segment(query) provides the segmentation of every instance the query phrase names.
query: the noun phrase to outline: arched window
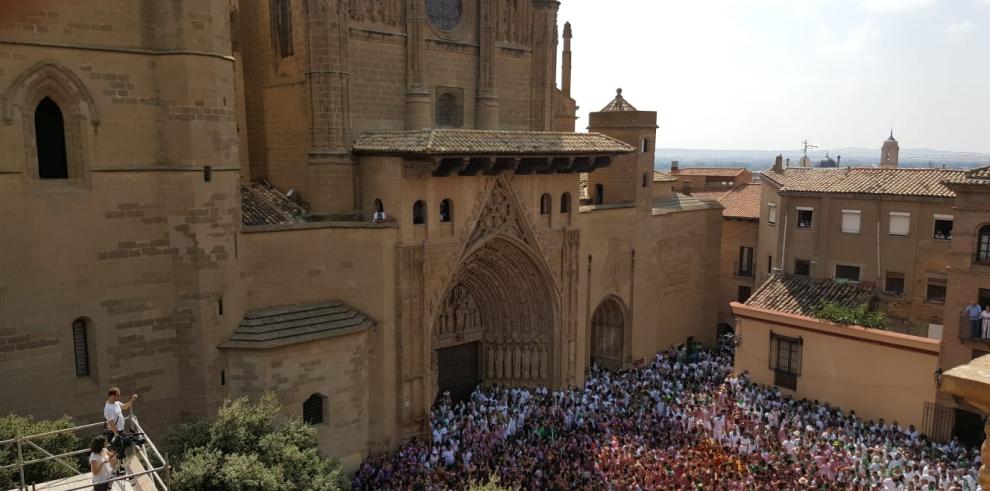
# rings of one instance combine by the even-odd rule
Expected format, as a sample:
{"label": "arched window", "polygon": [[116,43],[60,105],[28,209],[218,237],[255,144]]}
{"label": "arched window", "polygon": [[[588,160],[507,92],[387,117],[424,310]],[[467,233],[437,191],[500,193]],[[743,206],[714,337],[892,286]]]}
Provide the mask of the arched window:
{"label": "arched window", "polygon": [[421,200],[419,200],[414,203],[413,210],[413,221],[414,225],[424,224],[426,219],[426,204]]}
{"label": "arched window", "polygon": [[452,219],[452,202],[448,199],[443,199],[440,205],[440,222],[450,222]]}
{"label": "arched window", "polygon": [[271,15],[272,33],[279,56],[283,58],[293,55],[292,30],[291,7],[290,0],[272,0],[270,7]]}
{"label": "arched window", "polygon": [[447,92],[438,93],[436,105],[436,122],[438,127],[447,127],[458,128],[463,126],[462,117],[462,110],[460,101],[457,95],[452,91],[445,91]]}
{"label": "arched window", "polygon": [[325,421],[325,397],[319,394],[313,394],[303,402],[303,420],[306,424],[313,425],[323,424]]}
{"label": "arched window", "polygon": [[68,165],[66,149],[64,123],[62,112],[58,106],[52,99],[45,97],[37,106],[34,117],[39,178],[44,179],[68,179]]}
{"label": "arched window", "polygon": [[75,367],[77,376],[90,376],[90,370],[88,350],[87,329],[87,322],[82,318],[74,320],[72,324],[73,346],[75,358]]}
{"label": "arched window", "polygon": [[978,230],[975,259],[975,262],[982,263],[990,263],[990,225],[984,225]]}
{"label": "arched window", "polygon": [[383,202],[379,199],[375,199],[373,203],[373,210],[372,221],[375,223],[381,223],[385,221],[386,217],[384,210]]}
{"label": "arched window", "polygon": [[602,184],[599,183],[595,185],[594,204],[599,205],[603,204],[604,200],[604,188]]}
{"label": "arched window", "polygon": [[544,193],[540,199],[540,215],[550,215],[552,207],[552,199],[549,193]]}
{"label": "arched window", "polygon": [[571,195],[565,192],[561,195],[560,208],[560,213],[565,214],[570,213],[571,209]]}

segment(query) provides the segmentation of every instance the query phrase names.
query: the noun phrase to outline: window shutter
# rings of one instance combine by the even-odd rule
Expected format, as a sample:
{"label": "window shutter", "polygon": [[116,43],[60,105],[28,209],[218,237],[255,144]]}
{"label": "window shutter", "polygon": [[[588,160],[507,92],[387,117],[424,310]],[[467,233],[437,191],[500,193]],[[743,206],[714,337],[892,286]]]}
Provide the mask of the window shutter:
{"label": "window shutter", "polygon": [[770,344],[768,364],[768,368],[772,370],[776,369],[776,364],[777,356],[779,348],[779,341],[776,335],[772,331],[770,334]]}
{"label": "window shutter", "polygon": [[861,210],[842,210],[842,232],[847,233],[852,233],[856,234],[860,233],[861,219]]}
{"label": "window shutter", "polygon": [[891,212],[890,217],[889,234],[892,235],[905,236],[909,234],[910,228],[910,213],[895,212]]}

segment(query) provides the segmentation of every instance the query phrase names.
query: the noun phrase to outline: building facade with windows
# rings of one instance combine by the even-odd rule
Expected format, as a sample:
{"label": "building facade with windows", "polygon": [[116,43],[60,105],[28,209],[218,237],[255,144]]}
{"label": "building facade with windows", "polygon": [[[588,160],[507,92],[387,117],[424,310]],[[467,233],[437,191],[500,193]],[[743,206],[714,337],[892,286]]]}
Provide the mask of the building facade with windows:
{"label": "building facade with windows", "polygon": [[784,273],[773,273],[745,303],[733,302],[732,308],[736,318],[737,347],[734,360],[736,373],[748,372],[753,382],[774,386],[793,398],[823,401],[847,414],[851,411],[864,420],[884,419],[887,424],[897,422],[903,429],[911,425],[920,431],[929,432],[932,407],[936,397],[937,383],[934,374],[939,362],[940,344],[936,339],[852,325],[840,325],[814,317],[821,301],[854,308],[871,301],[874,291],[860,284]]}
{"label": "building facade with windows", "polygon": [[737,187],[743,186],[752,183],[752,172],[747,168],[719,167],[692,167],[682,168],[677,161],[672,161],[669,174],[678,178],[678,182],[675,186],[675,191],[691,195],[695,192],[725,192]]}
{"label": "building facade with windows", "polygon": [[[178,423],[207,416],[226,398],[275,392],[285,411],[318,427],[321,448],[353,468],[368,453],[389,449],[428,430],[428,409],[442,391],[461,398],[480,382],[561,387],[581,383],[590,363],[626,367],[644,362],[656,351],[687,340],[715,341],[720,206],[673,192],[672,181],[652,174],[658,116],[615,101],[591,116],[591,133],[574,133],[575,105],[570,95],[571,26],[563,26],[563,83],[557,89],[557,1],[429,0],[362,2],[295,0],[166,2],[143,0],[94,9],[51,2],[19,2],[0,11],[0,151],[0,240],[0,369],[5,370],[0,411],[97,421],[109,384],[142,394],[136,411],[156,436]],[[580,175],[588,175],[598,203],[579,205]]]}
{"label": "building facade with windows", "polygon": [[[879,290],[890,307],[889,313],[896,328],[917,335],[929,335],[929,325],[941,325],[947,289],[947,273],[955,219],[953,208],[955,193],[942,183],[963,176],[960,170],[891,168],[784,168],[779,157],[773,168],[763,172],[761,214],[757,259],[757,284],[763,283],[774,271],[858,283]],[[937,335],[939,327],[932,327],[932,334]]]}

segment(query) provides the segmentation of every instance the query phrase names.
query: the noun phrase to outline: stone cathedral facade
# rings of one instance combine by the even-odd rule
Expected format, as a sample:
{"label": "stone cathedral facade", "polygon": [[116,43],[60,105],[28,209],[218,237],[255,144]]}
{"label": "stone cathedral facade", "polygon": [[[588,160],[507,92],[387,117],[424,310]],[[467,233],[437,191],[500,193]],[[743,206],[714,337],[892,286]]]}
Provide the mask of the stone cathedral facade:
{"label": "stone cathedral facade", "polygon": [[[602,94],[603,110],[591,114],[589,132],[575,132],[576,103],[570,96],[571,27],[558,30],[558,2],[545,0],[202,0],[105,2],[99,10],[60,0],[39,0],[0,7],[0,248],[0,366],[5,373],[0,411],[98,421],[104,392],[111,383],[143,395],[135,411],[152,432],[211,414],[224,398],[276,392],[287,416],[300,416],[318,427],[322,449],[353,467],[368,453],[386,450],[428,431],[428,410],[442,391],[462,399],[479,383],[562,387],[581,383],[591,362],[624,368],[645,362],[656,351],[691,339],[712,343],[716,333],[715,298],[721,207],[673,192],[673,177],[653,171],[658,113],[638,110],[620,94]],[[611,66],[601,72],[619,78],[636,75]]]}

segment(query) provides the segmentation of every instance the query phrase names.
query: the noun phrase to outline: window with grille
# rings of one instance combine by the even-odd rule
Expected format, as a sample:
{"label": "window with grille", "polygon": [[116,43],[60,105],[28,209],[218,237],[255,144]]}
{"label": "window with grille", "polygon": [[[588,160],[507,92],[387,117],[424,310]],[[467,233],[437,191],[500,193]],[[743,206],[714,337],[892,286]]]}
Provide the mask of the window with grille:
{"label": "window with grille", "polygon": [[927,302],[942,303],[945,301],[947,288],[946,284],[947,284],[946,280],[942,278],[928,278],[926,297]]}
{"label": "window with grille", "polygon": [[802,338],[782,336],[771,332],[770,339],[770,352],[769,367],[774,373],[774,385],[796,391],[797,379],[801,374],[801,363],[803,342]]}
{"label": "window with grille", "polygon": [[861,210],[844,210],[842,212],[842,222],[841,229],[843,233],[857,234],[860,233],[861,221]]}
{"label": "window with grille", "polygon": [[436,99],[436,123],[438,127],[458,128],[463,126],[463,90],[458,88],[444,87],[438,87]]}
{"label": "window with grille", "polygon": [[292,29],[291,10],[291,0],[271,0],[271,11],[272,37],[278,53],[280,57],[284,58],[293,55]]}
{"label": "window with grille", "polygon": [[37,160],[38,164],[38,175],[40,179],[68,179],[68,166],[63,115],[61,109],[51,98],[45,97],[37,105],[34,115]]}
{"label": "window with grille", "polygon": [[306,424],[313,425],[324,424],[324,397],[319,394],[313,394],[303,402],[303,420]]}
{"label": "window with grille", "polygon": [[81,319],[77,319],[72,323],[73,345],[75,360],[75,367],[77,376],[90,376],[90,369],[88,349],[87,330],[87,324],[85,320]]}

